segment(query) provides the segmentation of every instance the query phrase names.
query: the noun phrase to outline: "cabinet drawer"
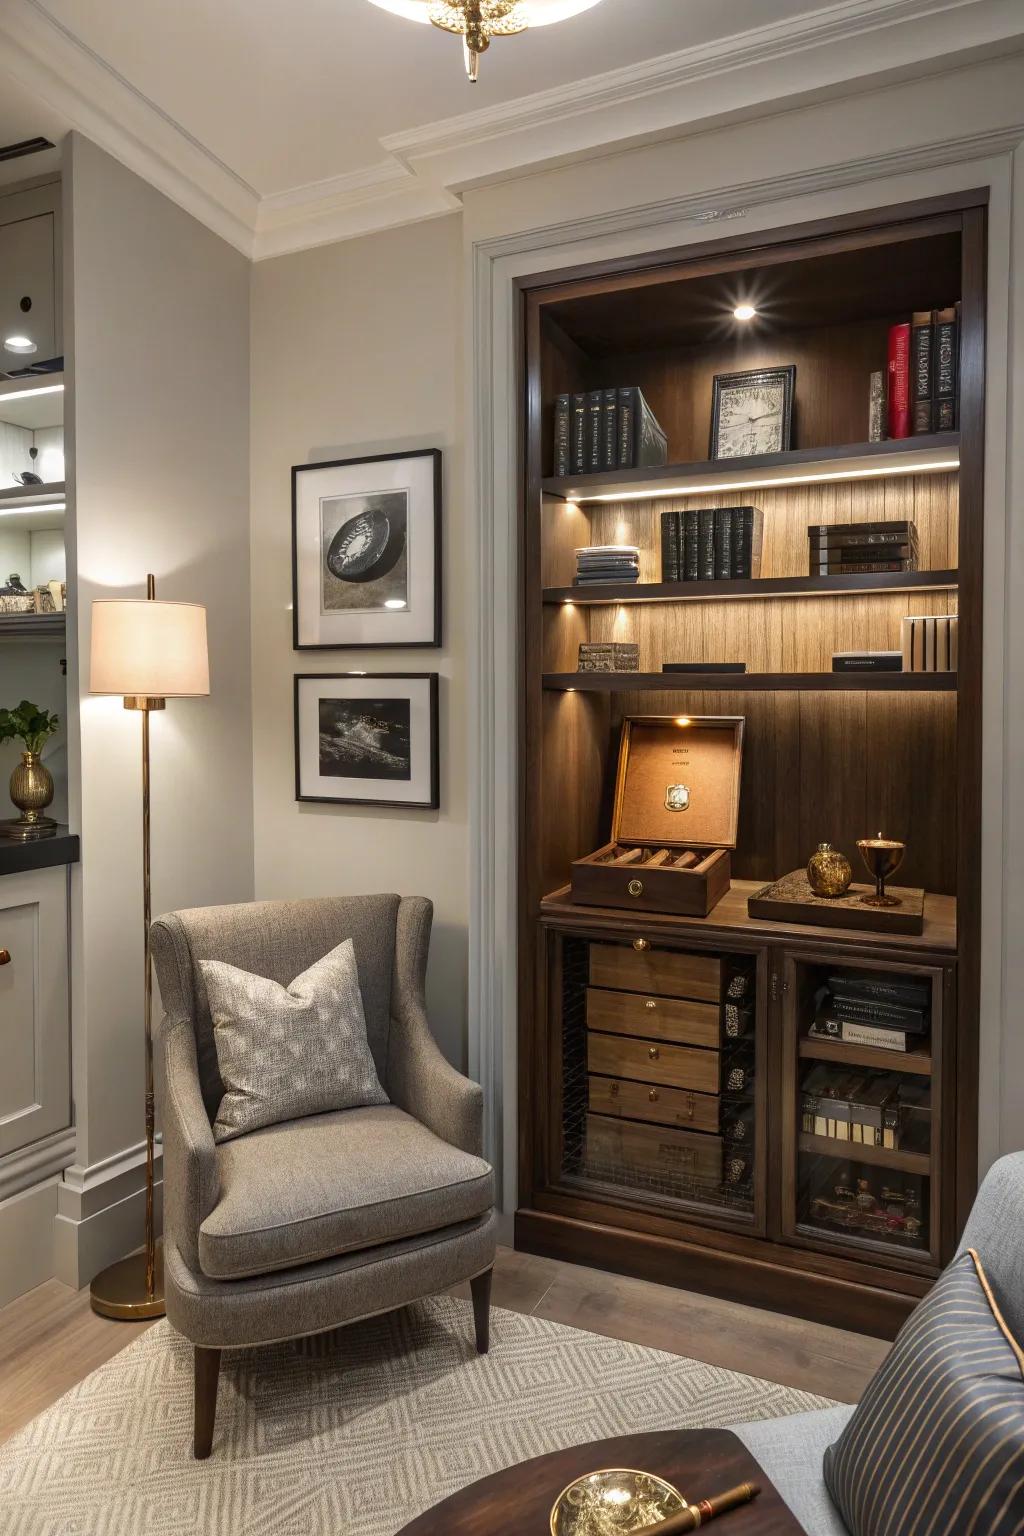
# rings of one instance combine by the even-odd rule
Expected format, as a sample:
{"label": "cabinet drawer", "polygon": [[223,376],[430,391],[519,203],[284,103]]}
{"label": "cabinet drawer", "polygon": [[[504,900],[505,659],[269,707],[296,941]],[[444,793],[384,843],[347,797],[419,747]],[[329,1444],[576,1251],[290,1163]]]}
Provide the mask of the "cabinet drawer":
{"label": "cabinet drawer", "polygon": [[590,982],[592,986],[719,1003],[721,988],[721,962],[717,957],[594,943],[590,947]]}
{"label": "cabinet drawer", "polygon": [[720,1137],[642,1124],[591,1113],[586,1117],[585,1159],[591,1176],[600,1177],[603,1168],[624,1168],[653,1180],[677,1178],[681,1175],[709,1184],[720,1184],[722,1175],[722,1142]]}
{"label": "cabinet drawer", "polygon": [[716,1093],[719,1085],[719,1052],[604,1034],[587,1031],[588,1069],[594,1073],[672,1087],[692,1089],[697,1092]]}
{"label": "cabinet drawer", "polygon": [[684,999],[648,996],[639,993],[614,991],[590,987],[587,992],[587,1023],[590,1028],[604,1032],[636,1036],[716,1049],[719,1044],[719,1010],[717,1005]]}
{"label": "cabinet drawer", "polygon": [[716,1133],[720,1131],[720,1102],[718,1096],[613,1078],[590,1075],[588,1082],[588,1102],[590,1110],[604,1115],[640,1120],[701,1132]]}

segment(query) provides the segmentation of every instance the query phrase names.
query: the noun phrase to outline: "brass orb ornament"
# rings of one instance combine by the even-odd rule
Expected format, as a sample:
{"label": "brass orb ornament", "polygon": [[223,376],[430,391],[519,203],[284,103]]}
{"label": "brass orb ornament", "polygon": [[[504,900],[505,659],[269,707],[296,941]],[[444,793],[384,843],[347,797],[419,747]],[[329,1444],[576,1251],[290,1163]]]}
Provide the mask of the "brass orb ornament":
{"label": "brass orb ornament", "polygon": [[841,851],[834,849],[829,842],[821,842],[808,862],[807,871],[808,882],[813,893],[817,896],[825,898],[837,898],[845,895],[851,884],[853,872],[850,862]]}
{"label": "brass orb ornament", "polygon": [[880,831],[874,838],[859,839],[857,844],[865,864],[875,883],[875,893],[860,897],[862,904],[872,907],[891,907],[901,905],[901,899],[886,893],[885,883],[899,869],[905,854],[905,844],[898,840],[885,838]]}
{"label": "brass orb ornament", "polygon": [[54,799],[54,779],[36,751],[22,751],[20,761],[11,774],[9,793],[11,800],[21,814],[18,819],[3,824],[4,835],[20,840],[28,840],[50,834],[56,829],[57,823],[43,813]]}

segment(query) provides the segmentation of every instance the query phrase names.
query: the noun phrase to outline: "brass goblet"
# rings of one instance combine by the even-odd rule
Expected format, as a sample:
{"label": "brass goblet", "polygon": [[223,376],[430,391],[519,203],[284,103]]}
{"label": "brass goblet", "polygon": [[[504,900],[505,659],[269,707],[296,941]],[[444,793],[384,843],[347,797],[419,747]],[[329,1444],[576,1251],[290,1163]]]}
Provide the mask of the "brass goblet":
{"label": "brass goblet", "polygon": [[857,844],[865,864],[875,883],[875,893],[860,897],[862,904],[874,907],[889,907],[901,905],[900,899],[885,893],[885,882],[900,868],[905,852],[905,844],[897,840],[887,839],[879,832],[875,837],[858,840]]}

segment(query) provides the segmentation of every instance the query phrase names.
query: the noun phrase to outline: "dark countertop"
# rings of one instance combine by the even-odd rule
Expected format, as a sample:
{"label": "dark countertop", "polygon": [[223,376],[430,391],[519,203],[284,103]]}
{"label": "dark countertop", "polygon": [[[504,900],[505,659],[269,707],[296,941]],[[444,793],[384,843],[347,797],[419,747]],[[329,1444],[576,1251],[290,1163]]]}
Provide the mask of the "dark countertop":
{"label": "dark countertop", "polygon": [[79,860],[79,838],[62,825],[53,836],[22,842],[0,836],[0,876],[74,863]]}

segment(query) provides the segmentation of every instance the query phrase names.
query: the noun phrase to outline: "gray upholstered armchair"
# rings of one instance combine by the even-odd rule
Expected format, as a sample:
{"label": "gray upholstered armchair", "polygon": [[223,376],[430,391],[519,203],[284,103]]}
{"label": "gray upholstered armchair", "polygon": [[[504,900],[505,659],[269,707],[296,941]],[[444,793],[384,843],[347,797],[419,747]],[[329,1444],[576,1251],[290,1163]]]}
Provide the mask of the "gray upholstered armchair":
{"label": "gray upholstered armchair", "polygon": [[[433,907],[425,899],[382,896],[252,904],[177,912],[152,924],[153,951],[163,1004],[164,1260],[167,1316],[195,1346],[195,1456],[211,1453],[221,1348],[260,1345],[319,1332],[403,1305],[468,1279],[472,1282],[477,1349],[487,1350],[491,1267],[495,1251],[493,1173],[482,1157],[482,1091],[447,1063],[431,1035],[424,1005],[424,980]],[[371,1051],[390,1104],[333,1112],[273,1125],[216,1145],[211,1127],[223,1092],[200,961],[217,959],[286,984],[347,938],[353,939]]]}

